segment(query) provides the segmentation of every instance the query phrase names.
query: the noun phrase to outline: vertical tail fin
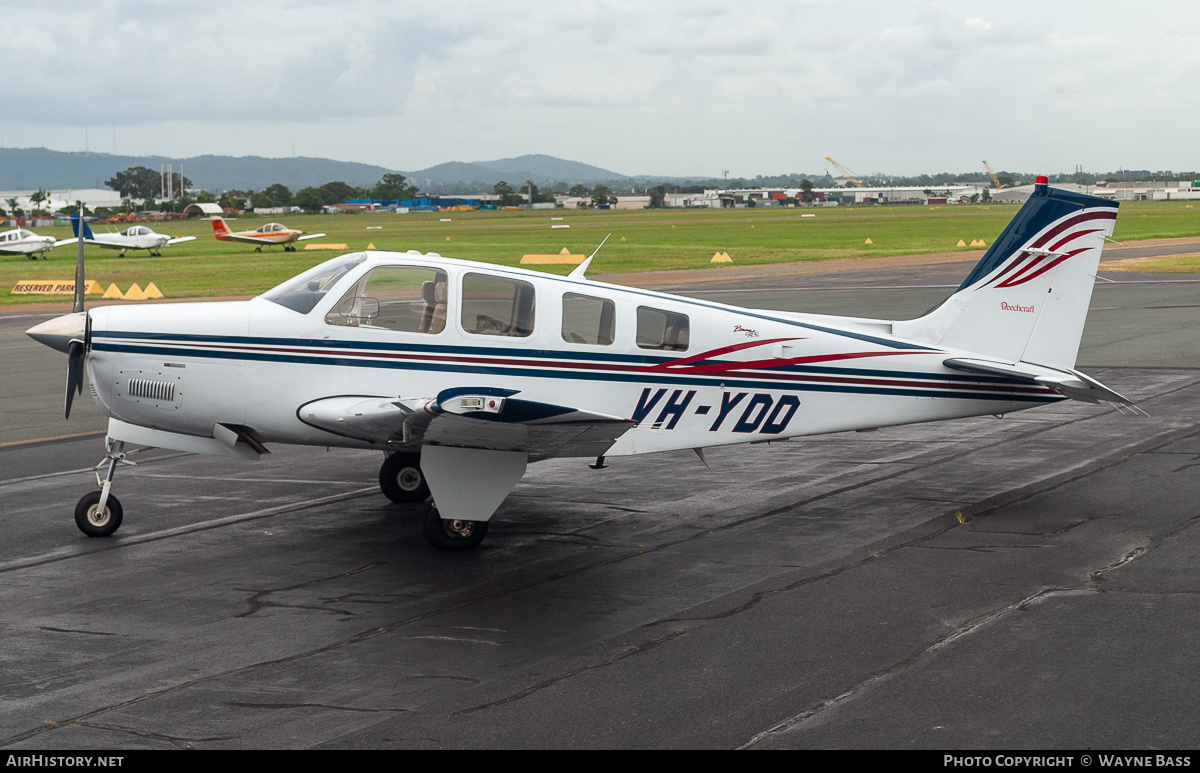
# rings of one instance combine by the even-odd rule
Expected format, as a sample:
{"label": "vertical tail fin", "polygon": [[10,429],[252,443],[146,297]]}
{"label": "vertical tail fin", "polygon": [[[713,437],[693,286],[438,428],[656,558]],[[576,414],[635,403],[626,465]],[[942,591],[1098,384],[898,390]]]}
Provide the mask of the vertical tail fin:
{"label": "vertical tail fin", "polygon": [[84,218],[77,214],[71,215],[70,219],[75,237],[78,238],[81,236],[80,231],[82,222],[83,239],[89,241],[94,240],[94,235],[92,231]]}
{"label": "vertical tail fin", "polygon": [[214,236],[219,237],[228,236],[230,232],[223,219],[219,216],[213,215],[211,220]]}
{"label": "vertical tail fin", "polygon": [[950,348],[960,349],[1014,363],[1022,361],[1057,368],[1073,369],[1105,238],[1112,234],[1118,205],[1109,200],[1048,187],[1045,177],[1040,177],[1032,195],[956,291],[945,303],[919,319],[893,323],[894,334]]}

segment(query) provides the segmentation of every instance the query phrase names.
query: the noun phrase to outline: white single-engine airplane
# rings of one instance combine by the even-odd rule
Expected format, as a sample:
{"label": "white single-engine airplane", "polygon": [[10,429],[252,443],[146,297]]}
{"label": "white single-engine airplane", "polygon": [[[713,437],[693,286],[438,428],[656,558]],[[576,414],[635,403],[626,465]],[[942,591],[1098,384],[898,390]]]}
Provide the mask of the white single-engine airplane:
{"label": "white single-engine airplane", "polygon": [[69,354],[66,411],[88,368],[93,396],[110,418],[98,489],[81,498],[74,513],[79,528],[90,536],[110,536],[122,522],[122,509],[110,486],[127,447],[144,446],[256,459],[275,443],[379,449],[386,455],[378,477],[383,494],[397,502],[426,501],[424,531],[434,548],[471,549],[483,540],[490,517],[524,474],[528,462],[555,457],[597,458],[662,451],[708,447],[1016,411],[1062,400],[1130,402],[1074,368],[1104,239],[1112,233],[1118,205],[1107,200],[1051,188],[1041,177],[1032,196],[950,299],[918,320],[891,321],[748,309],[590,281],[584,275],[591,258],[565,278],[432,254],[361,252],[329,260],[249,301],[96,308],[85,312],[77,294],[74,313],[40,324],[27,334]]}
{"label": "white single-engine airplane", "polygon": [[[120,250],[120,256],[124,256],[127,250],[148,250],[152,255],[161,256],[160,250],[165,246],[195,240],[195,236],[174,237],[158,233],[144,225],[133,225],[118,233],[95,235],[85,219],[83,225],[83,239],[86,244],[94,244],[106,248]],[[79,215],[72,215],[71,222],[76,237],[58,242],[60,246],[76,243],[80,237]]]}
{"label": "white single-engine airplane", "polygon": [[255,251],[260,252],[263,246],[282,245],[285,251],[296,251],[293,242],[323,237],[325,233],[307,234],[300,230],[290,229],[278,223],[269,223],[251,231],[231,232],[222,217],[214,216],[211,219],[215,239],[222,241],[232,241],[250,243],[257,245]]}
{"label": "white single-engine airplane", "polygon": [[51,250],[57,245],[63,243],[58,241],[53,237],[42,237],[23,227],[0,232],[0,254],[9,255],[28,255],[30,260],[36,260],[39,254],[45,260],[45,252]]}

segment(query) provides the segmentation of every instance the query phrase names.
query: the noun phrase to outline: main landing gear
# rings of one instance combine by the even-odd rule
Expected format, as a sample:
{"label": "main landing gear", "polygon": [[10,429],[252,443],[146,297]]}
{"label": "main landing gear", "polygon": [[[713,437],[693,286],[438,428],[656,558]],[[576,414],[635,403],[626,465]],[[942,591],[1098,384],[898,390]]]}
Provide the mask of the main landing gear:
{"label": "main landing gear", "polygon": [[[379,471],[379,483],[382,493],[391,501],[401,504],[415,504],[429,499],[431,491],[420,466],[420,453],[398,452],[387,456]],[[435,503],[429,500],[423,510],[423,530],[427,540],[434,548],[444,551],[462,551],[474,549],[483,541],[488,529],[488,522],[453,519],[443,519]]]}
{"label": "main landing gear", "polygon": [[[117,464],[135,464],[125,459],[124,442],[106,438],[106,457],[96,467],[96,477],[99,490],[88,493],[79,500],[75,509],[75,521],[79,529],[89,537],[106,537],[112,535],[121,525],[123,517],[123,509],[118,499],[110,493]],[[101,468],[106,468],[104,476],[100,473]]]}
{"label": "main landing gear", "polygon": [[397,503],[415,503],[425,501],[430,495],[430,490],[420,467],[420,454],[400,452],[389,455],[382,464],[379,474],[379,483],[382,493],[390,500]]}

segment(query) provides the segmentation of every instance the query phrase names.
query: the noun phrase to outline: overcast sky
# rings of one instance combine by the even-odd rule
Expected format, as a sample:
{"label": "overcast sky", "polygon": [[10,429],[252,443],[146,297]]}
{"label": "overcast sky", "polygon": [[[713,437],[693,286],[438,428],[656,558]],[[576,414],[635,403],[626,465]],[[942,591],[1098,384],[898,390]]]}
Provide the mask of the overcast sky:
{"label": "overcast sky", "polygon": [[435,2],[202,2],[94,0],[86,4],[0,2],[0,70],[6,74],[0,129],[4,147],[39,147],[92,151],[189,157],[203,154],[325,157],[415,171],[445,161],[472,161],[544,153],[630,174],[744,177],[825,170],[825,155],[862,174],[981,170],[984,158],[997,169],[1050,172],[1128,168],[1196,170],[1200,120],[1200,4],[1191,0],[1029,0],[930,2],[804,0],[604,2],[522,2],[511,0]]}

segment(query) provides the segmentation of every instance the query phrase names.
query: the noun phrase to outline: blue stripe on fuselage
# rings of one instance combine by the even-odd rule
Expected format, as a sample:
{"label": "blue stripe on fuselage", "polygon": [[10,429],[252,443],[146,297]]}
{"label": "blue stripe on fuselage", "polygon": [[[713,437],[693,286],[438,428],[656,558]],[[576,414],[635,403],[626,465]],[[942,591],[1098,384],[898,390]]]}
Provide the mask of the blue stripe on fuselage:
{"label": "blue stripe on fuselage", "polygon": [[925,388],[873,387],[868,385],[824,384],[731,377],[727,372],[708,375],[658,371],[650,372],[608,373],[589,371],[566,371],[515,365],[498,365],[359,359],[330,355],[286,354],[258,351],[235,352],[100,342],[93,342],[93,349],[100,351],[220,359],[426,371],[594,381],[653,383],[710,386],[722,384],[729,388],[766,389],[780,391],[833,392],[1020,402],[1055,402],[1065,398],[1055,395],[1015,394],[937,390],[936,385]]}

